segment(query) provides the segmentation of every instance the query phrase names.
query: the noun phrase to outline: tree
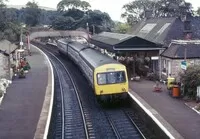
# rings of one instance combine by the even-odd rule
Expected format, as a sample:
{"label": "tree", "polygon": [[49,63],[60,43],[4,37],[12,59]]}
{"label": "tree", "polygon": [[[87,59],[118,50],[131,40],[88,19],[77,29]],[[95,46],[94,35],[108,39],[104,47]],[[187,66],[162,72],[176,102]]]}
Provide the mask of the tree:
{"label": "tree", "polygon": [[17,21],[16,9],[10,9],[6,8],[6,5],[5,5],[3,0],[0,0],[0,40],[5,39],[6,39],[12,42],[16,42],[19,38],[19,25]]}
{"label": "tree", "polygon": [[113,32],[122,33],[123,34],[128,33],[126,32],[130,29],[130,25],[126,23],[116,22],[115,25],[115,31]]}
{"label": "tree", "polygon": [[188,13],[192,13],[192,7],[191,3],[185,2],[185,0],[136,0],[132,2],[124,5],[123,8],[125,11],[121,16],[126,19],[129,24],[131,24],[135,22],[137,22],[142,19],[145,18],[145,11],[152,11],[152,17],[175,17]]}
{"label": "tree", "polygon": [[91,6],[88,2],[79,0],[63,0],[59,2],[57,6],[58,11],[65,11],[67,8],[67,10],[70,9],[77,9],[84,10],[84,11],[89,9]]}
{"label": "tree", "polygon": [[4,3],[4,0],[0,0],[0,31],[4,28],[6,17],[5,15],[6,9],[5,10],[6,6]]}
{"label": "tree", "polygon": [[66,10],[68,11],[63,12],[63,16],[65,17],[69,17],[67,16],[72,17],[73,17],[74,20],[78,20],[82,18],[83,18],[83,17],[85,14],[85,12],[81,10],[77,9],[73,9],[75,8],[71,9]]}
{"label": "tree", "polygon": [[199,6],[196,12],[200,17],[200,8]]}
{"label": "tree", "polygon": [[18,23],[19,22],[18,18],[19,20],[18,15],[19,17],[18,10],[14,8],[6,8],[6,12],[5,15],[6,13],[5,17],[6,15],[6,20],[14,23]]}
{"label": "tree", "polygon": [[62,15],[59,16],[54,19],[52,23],[52,28],[62,30],[66,30],[66,29],[70,30],[74,30],[81,27],[83,28],[87,28],[86,27],[87,22],[89,26],[89,31],[97,33],[103,31],[110,31],[110,30],[113,26],[114,23],[113,22],[109,15],[107,13],[97,10],[91,11],[93,10],[85,10],[88,9],[90,7],[89,3],[85,2],[86,1],[74,0],[75,1],[69,0],[64,0],[60,2],[57,4],[58,9]]}
{"label": "tree", "polygon": [[4,2],[8,0],[0,0],[0,8],[5,8],[6,6]]}
{"label": "tree", "polygon": [[181,81],[184,85],[184,96],[188,96],[190,98],[195,99],[196,97],[196,90],[198,85],[199,87],[200,83],[200,67],[199,65],[196,65],[188,67],[186,71],[184,73],[180,74],[181,80]]}
{"label": "tree", "polygon": [[29,2],[26,4],[25,13],[25,23],[29,26],[35,26],[39,23],[39,19],[41,12],[41,11],[38,6],[36,2],[32,1],[34,2]]}
{"label": "tree", "polygon": [[54,20],[55,19],[59,16],[63,15],[57,11],[51,11],[41,10],[41,12],[39,20],[39,24],[44,25],[51,25]]}
{"label": "tree", "polygon": [[70,17],[58,16],[52,23],[52,27],[57,30],[73,30],[74,28],[73,29],[73,25],[75,21],[72,17]]}

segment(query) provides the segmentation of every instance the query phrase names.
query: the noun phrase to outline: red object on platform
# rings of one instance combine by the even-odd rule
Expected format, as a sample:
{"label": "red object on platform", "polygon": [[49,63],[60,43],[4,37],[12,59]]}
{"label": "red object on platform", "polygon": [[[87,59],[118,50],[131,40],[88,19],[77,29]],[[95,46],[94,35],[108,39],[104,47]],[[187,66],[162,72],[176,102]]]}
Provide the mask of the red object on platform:
{"label": "red object on platform", "polygon": [[152,91],[157,92],[162,92],[162,87],[154,87],[154,90]]}

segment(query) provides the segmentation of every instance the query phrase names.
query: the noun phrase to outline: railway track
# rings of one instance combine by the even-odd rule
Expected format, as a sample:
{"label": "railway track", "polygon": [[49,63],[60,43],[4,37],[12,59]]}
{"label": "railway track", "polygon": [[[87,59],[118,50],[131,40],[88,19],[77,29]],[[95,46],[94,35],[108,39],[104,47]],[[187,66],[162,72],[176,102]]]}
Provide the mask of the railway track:
{"label": "railway track", "polygon": [[84,116],[88,114],[85,112],[80,100],[80,98],[73,80],[72,79],[68,71],[62,62],[52,53],[45,50],[42,51],[45,51],[48,56],[49,57],[54,69],[55,73],[55,85],[56,87],[55,92],[57,97],[56,100],[56,114],[55,129],[54,133],[53,138],[65,139],[70,138],[87,138],[85,139],[91,138],[89,134],[90,130],[87,123],[89,123],[88,119]]}
{"label": "railway track", "polygon": [[146,139],[142,132],[141,132],[139,128],[135,123],[129,114],[127,113],[123,110],[119,108],[120,109],[105,110],[104,108],[104,112],[115,134],[117,139],[125,139],[129,138],[138,139]]}
{"label": "railway track", "polygon": [[[58,84],[56,88],[55,93],[60,92],[59,94],[63,94],[59,91],[67,89],[62,87],[60,84],[67,86],[72,86],[76,87],[77,86],[76,90],[77,96],[79,96],[82,109],[84,116],[85,117],[81,119],[85,121],[85,122],[81,124],[81,120],[76,124],[81,128],[80,135],[83,135],[77,138],[94,138],[98,139],[107,138],[119,138],[117,139],[126,138],[132,138],[136,139],[141,138],[147,139],[144,137],[153,138],[155,137],[148,132],[148,131],[140,121],[131,108],[127,108],[107,109],[103,108],[97,103],[96,103],[94,94],[91,89],[86,82],[84,82],[85,79],[78,69],[76,68],[74,64],[64,57],[60,57],[60,56],[54,46],[53,48],[50,47],[40,48],[46,51],[51,51],[55,55],[61,60],[57,60],[51,61],[55,63],[54,66],[56,66],[58,71],[56,76],[60,76],[59,80],[57,79],[55,84]],[[72,136],[71,130],[76,126],[72,122],[71,118],[76,117],[76,112],[68,110],[66,113],[68,113],[68,117],[64,115],[65,124],[64,125],[61,119],[61,114],[57,111],[55,112],[57,117],[58,124],[52,124],[58,129],[54,135],[60,136],[61,130],[66,132],[67,130],[66,138],[76,138],[76,135]],[[74,96],[67,96],[69,98],[63,97],[63,101],[71,102],[71,106],[79,105],[78,104],[74,104],[70,101],[74,101]],[[70,72],[71,77],[75,79],[73,84],[67,82],[71,80],[66,74]],[[57,109],[61,109],[61,97],[57,97],[59,104],[57,104]],[[66,125],[70,125],[68,126],[72,128],[67,128],[64,130],[60,128]],[[47,55],[53,60],[51,53]],[[75,129],[79,135],[79,133],[79,129]],[[61,62],[62,61],[61,65],[55,65]],[[62,71],[66,71],[63,75]],[[83,127],[85,131],[83,133]],[[70,133],[68,130],[66,129],[70,129]],[[61,71],[62,67],[64,69]],[[77,109],[76,111],[81,111]],[[65,70],[69,70],[68,72]],[[74,92],[71,94],[75,94]],[[67,102],[62,102],[65,103]]]}

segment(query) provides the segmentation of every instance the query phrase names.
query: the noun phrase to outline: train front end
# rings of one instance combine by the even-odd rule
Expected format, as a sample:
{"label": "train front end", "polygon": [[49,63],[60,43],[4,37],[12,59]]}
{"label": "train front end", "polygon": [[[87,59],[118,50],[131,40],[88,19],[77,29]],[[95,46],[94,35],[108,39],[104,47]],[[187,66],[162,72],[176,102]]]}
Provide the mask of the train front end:
{"label": "train front end", "polygon": [[101,100],[105,101],[110,100],[123,99],[123,100],[127,98],[128,86],[128,81],[126,68],[124,65],[120,64],[106,64],[95,69],[94,76],[94,85],[96,96]]}

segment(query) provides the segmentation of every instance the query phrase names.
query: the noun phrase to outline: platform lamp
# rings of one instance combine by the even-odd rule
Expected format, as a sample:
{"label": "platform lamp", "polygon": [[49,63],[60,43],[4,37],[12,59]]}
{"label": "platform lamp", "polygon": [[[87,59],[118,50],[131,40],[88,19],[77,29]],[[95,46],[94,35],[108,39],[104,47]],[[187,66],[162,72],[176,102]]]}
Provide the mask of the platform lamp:
{"label": "platform lamp", "polygon": [[88,19],[89,13],[88,12],[84,12],[84,16],[88,17],[87,18],[86,21],[87,19],[86,26],[87,36],[89,40],[89,26]]}
{"label": "platform lamp", "polygon": [[10,51],[11,47],[11,43],[9,43],[9,47],[8,56],[8,62],[9,76],[9,80],[11,80],[11,60],[10,62],[11,55],[10,57],[11,49]]}
{"label": "platform lamp", "polygon": [[22,38],[22,27],[20,30],[20,48],[21,50],[23,45]]}

